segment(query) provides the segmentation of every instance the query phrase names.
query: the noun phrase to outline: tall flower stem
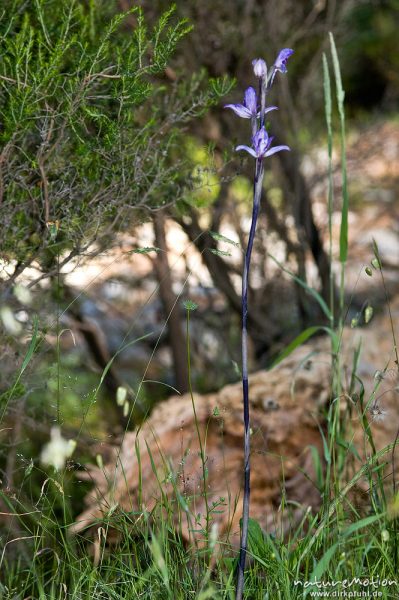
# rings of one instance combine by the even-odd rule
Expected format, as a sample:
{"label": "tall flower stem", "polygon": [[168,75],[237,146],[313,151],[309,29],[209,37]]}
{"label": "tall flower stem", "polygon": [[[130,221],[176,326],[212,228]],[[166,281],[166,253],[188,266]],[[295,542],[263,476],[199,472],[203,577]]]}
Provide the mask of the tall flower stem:
{"label": "tall flower stem", "polygon": [[273,136],[269,136],[265,127],[265,115],[276,108],[275,106],[266,107],[266,97],[272,85],[276,72],[285,73],[287,60],[293,53],[292,49],[286,48],[280,51],[272,68],[268,73],[266,62],[262,59],[256,59],[252,61],[255,76],[259,79],[259,87],[258,98],[253,87],[249,87],[245,92],[243,104],[228,104],[224,106],[233,110],[235,114],[242,118],[251,119],[252,139],[252,146],[240,145],[236,147],[236,151],[243,150],[256,159],[255,168],[252,218],[247,247],[245,255],[242,283],[242,372],[243,394],[244,438],[244,488],[240,548],[236,594],[236,600],[242,600],[244,585],[244,575],[246,560],[248,536],[250,498],[250,417],[248,371],[248,344],[247,327],[248,305],[248,288],[251,258],[260,205],[264,173],[263,159],[272,156],[278,152],[290,150],[288,146],[284,145],[272,146]]}
{"label": "tall flower stem", "polygon": [[244,581],[244,574],[247,550],[250,497],[250,424],[249,401],[248,364],[248,344],[247,327],[248,305],[248,288],[251,257],[259,211],[264,173],[263,160],[257,158],[256,163],[254,182],[254,190],[252,218],[247,248],[245,255],[242,283],[242,372],[243,394],[244,438],[244,489],[241,533],[240,552],[238,568],[238,575],[236,593],[236,600],[241,600],[243,595]]}

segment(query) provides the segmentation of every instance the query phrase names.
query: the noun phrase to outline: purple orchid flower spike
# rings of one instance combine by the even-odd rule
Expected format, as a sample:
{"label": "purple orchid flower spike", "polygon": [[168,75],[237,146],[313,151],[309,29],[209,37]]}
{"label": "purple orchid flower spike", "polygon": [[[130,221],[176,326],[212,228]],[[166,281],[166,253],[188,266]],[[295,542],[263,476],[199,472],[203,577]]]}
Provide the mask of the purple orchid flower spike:
{"label": "purple orchid flower spike", "polygon": [[241,145],[236,147],[235,151],[243,150],[251,154],[254,158],[262,160],[264,158],[269,157],[278,152],[285,150],[290,150],[289,146],[283,145],[279,145],[272,148],[271,147],[272,142],[274,138],[273,136],[269,136],[265,128],[263,127],[259,129],[252,139],[252,147],[245,145]]}
{"label": "purple orchid flower spike", "polygon": [[253,72],[258,79],[259,89],[259,101],[253,86],[246,89],[243,104],[229,104],[224,107],[232,109],[239,117],[251,119],[252,137],[252,146],[240,145],[236,147],[236,151],[244,150],[256,159],[254,177],[252,218],[244,261],[242,281],[242,324],[241,335],[242,357],[243,412],[244,432],[244,486],[240,543],[240,550],[237,573],[236,600],[243,600],[246,561],[250,518],[250,482],[251,440],[249,388],[248,369],[248,334],[247,330],[248,312],[248,293],[251,259],[260,207],[263,187],[264,171],[263,159],[284,150],[291,150],[287,145],[272,146],[273,136],[269,136],[264,126],[265,116],[268,112],[278,108],[274,106],[266,108],[266,100],[276,74],[279,71],[283,73],[287,72],[287,61],[294,51],[286,48],[279,53],[275,62],[269,72],[265,61],[259,58],[252,60]]}
{"label": "purple orchid flower spike", "polygon": [[274,64],[274,69],[275,71],[279,71],[282,73],[286,73],[287,71],[287,62],[289,58],[294,52],[292,49],[286,48],[280,51]]}

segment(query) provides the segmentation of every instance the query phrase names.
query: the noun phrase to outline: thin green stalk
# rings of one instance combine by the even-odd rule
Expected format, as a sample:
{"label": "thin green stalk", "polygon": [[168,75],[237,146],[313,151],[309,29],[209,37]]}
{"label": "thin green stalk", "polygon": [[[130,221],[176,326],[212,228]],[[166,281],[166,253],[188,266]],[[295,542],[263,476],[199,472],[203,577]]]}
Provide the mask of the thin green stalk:
{"label": "thin green stalk", "polygon": [[193,392],[192,384],[191,365],[190,334],[190,330],[189,326],[190,322],[190,313],[194,308],[194,303],[190,304],[186,301],[186,338],[187,356],[188,378],[189,393],[190,395],[193,409],[195,425],[200,449],[200,454],[203,477],[203,494],[205,503],[206,517],[206,539],[208,542],[210,516],[208,503],[207,486],[207,470],[205,453],[201,437]]}
{"label": "thin green stalk", "polygon": [[61,388],[61,364],[60,345],[60,303],[60,260],[59,249],[57,249],[57,303],[56,332],[57,340],[56,349],[57,371],[57,396],[56,400],[57,420],[57,425],[60,426],[61,424],[61,410],[60,406]]}
{"label": "thin green stalk", "polygon": [[348,252],[348,213],[349,201],[347,185],[346,145],[345,117],[344,104],[345,93],[343,89],[339,61],[333,36],[330,32],[330,42],[336,88],[336,94],[340,125],[341,153],[342,198],[340,240],[339,248],[340,250],[339,257],[341,264],[340,297],[340,303],[339,326],[341,328],[343,324],[342,320],[344,303],[345,269]]}
{"label": "thin green stalk", "polygon": [[[330,43],[336,89],[336,95],[340,124],[341,152],[342,200],[339,251],[339,259],[341,264],[340,279],[337,335],[342,335],[344,320],[345,283],[345,272],[348,250],[348,202],[346,156],[345,115],[344,110],[344,96],[338,56],[332,34],[330,34]],[[332,389],[334,401],[328,413],[329,462],[328,460],[323,504],[325,515],[328,510],[330,499],[331,477],[333,482],[335,498],[340,494],[340,472],[339,449],[336,442],[341,435],[340,400],[342,393],[340,343],[338,348],[332,348]],[[325,104],[325,115],[327,130],[328,169],[328,218],[329,240],[330,278],[330,310],[331,318],[330,323],[333,328],[335,322],[334,307],[335,303],[334,294],[335,285],[333,269],[332,236],[332,221],[334,194],[332,157],[333,149],[332,108],[331,87],[327,57],[323,53],[323,73]],[[339,516],[337,511],[333,517],[339,521]]]}
{"label": "thin green stalk", "polygon": [[332,117],[331,86],[327,58],[323,52],[323,73],[324,87],[325,109],[325,114],[327,129],[328,166],[328,220],[329,242],[329,261],[330,265],[329,274],[330,288],[329,292],[330,300],[330,327],[334,328],[334,289],[335,285],[333,269],[333,253],[332,218],[334,202],[333,171],[333,164],[332,160],[333,148]]}

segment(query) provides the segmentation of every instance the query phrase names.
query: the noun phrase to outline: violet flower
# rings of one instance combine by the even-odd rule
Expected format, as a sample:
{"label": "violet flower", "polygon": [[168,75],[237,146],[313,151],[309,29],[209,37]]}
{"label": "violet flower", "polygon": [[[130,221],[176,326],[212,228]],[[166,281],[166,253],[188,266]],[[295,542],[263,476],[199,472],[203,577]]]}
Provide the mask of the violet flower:
{"label": "violet flower", "polygon": [[257,116],[257,101],[255,89],[252,87],[248,87],[246,91],[245,91],[243,104],[229,104],[225,105],[225,108],[231,108],[236,114],[242,118],[251,118]]}
{"label": "violet flower", "polygon": [[279,71],[282,73],[286,73],[287,71],[287,63],[288,59],[294,52],[292,49],[286,48],[280,51],[274,64],[274,69],[275,71]]}
{"label": "violet flower", "polygon": [[275,76],[277,72],[286,73],[287,71],[287,62],[290,57],[294,51],[288,48],[283,48],[279,53],[272,68],[271,73],[269,77],[271,79],[267,83],[268,87],[271,87],[274,81]]}
{"label": "violet flower", "polygon": [[258,130],[252,139],[252,147],[245,145],[240,145],[236,147],[235,151],[244,150],[253,156],[253,157],[261,160],[283,150],[290,150],[289,146],[283,145],[279,145],[271,148],[271,144],[275,136],[269,136],[264,126],[262,128]]}
{"label": "violet flower", "polygon": [[[225,108],[231,108],[239,117],[244,118],[256,118],[259,114],[257,103],[257,98],[255,90],[253,87],[248,87],[245,92],[243,104],[229,104],[225,105]],[[264,110],[264,115],[273,110],[277,110],[277,106],[270,106]]]}

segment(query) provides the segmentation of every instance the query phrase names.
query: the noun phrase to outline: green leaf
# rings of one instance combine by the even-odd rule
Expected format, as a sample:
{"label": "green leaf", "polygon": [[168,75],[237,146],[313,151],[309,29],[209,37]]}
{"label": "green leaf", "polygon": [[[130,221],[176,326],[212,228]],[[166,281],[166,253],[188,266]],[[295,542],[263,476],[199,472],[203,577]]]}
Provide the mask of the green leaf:
{"label": "green leaf", "polygon": [[336,48],[333,34],[330,31],[329,35],[330,39],[330,45],[333,64],[336,89],[338,108],[341,111],[343,108],[343,104],[345,93],[342,84],[342,80],[339,61],[338,54]]}
{"label": "green leaf", "polygon": [[260,556],[264,555],[265,551],[265,535],[260,526],[258,522],[254,519],[250,518],[248,524],[248,544],[250,552],[255,555]]}
{"label": "green leaf", "polygon": [[211,252],[216,255],[221,256],[231,256],[231,253],[227,251],[224,251],[216,249],[210,249]]}
{"label": "green leaf", "polygon": [[351,442],[345,441],[347,440],[340,438],[336,438],[336,443],[343,448],[348,452],[352,453],[360,462],[361,458],[355,445]]}
{"label": "green leaf", "polygon": [[239,243],[228,238],[216,232],[211,231],[209,232],[213,239],[217,240],[218,241],[222,241],[229,244],[236,246],[234,247],[239,247],[240,245]]}
{"label": "green leaf", "polygon": [[[323,52],[323,80],[324,88],[325,110],[325,116],[327,128],[328,169],[328,219],[329,241],[329,249],[330,261],[332,261],[332,218],[334,202],[333,162],[333,142],[332,119],[332,109],[331,86],[328,61],[326,56]],[[333,312],[332,307],[331,310]]]}
{"label": "green leaf", "polygon": [[[338,546],[338,542],[330,547],[324,554],[317,564],[315,568],[309,578],[309,581],[320,581],[322,577],[327,570],[332,559],[336,551]],[[304,596],[305,598],[308,594],[316,589],[315,585],[311,585],[304,590]]]}
{"label": "green leaf", "polygon": [[221,98],[229,93],[234,87],[237,81],[227,76],[217,78],[213,78],[209,80],[210,87],[213,93],[214,97],[214,102],[217,102]]}
{"label": "green leaf", "polygon": [[343,536],[346,538],[360,529],[367,527],[376,522],[384,518],[385,514],[383,512],[382,514],[369,516],[362,519],[352,524],[344,529]]}
{"label": "green leaf", "polygon": [[160,250],[160,248],[154,247],[141,247],[143,248],[139,248],[132,250],[132,253],[146,254],[152,252],[159,252]]}
{"label": "green leaf", "polygon": [[339,347],[339,339],[337,335],[331,328],[324,326],[313,326],[308,328],[302,332],[281,352],[273,362],[270,368],[273,368],[281,362],[293,352],[296,348],[300,346],[319,331],[324,331],[332,338],[334,350]]}
{"label": "green leaf", "polygon": [[328,132],[331,133],[332,127],[332,109],[331,90],[331,86],[328,65],[327,58],[324,52],[323,54],[323,81],[324,89],[325,109],[325,113]]}
{"label": "green leaf", "polygon": [[29,363],[35,351],[37,343],[38,329],[38,318],[35,316],[33,320],[33,330],[31,339],[28,350],[25,357],[21,367],[18,380],[22,374],[25,370]]}
{"label": "green leaf", "polygon": [[331,464],[331,455],[326,438],[322,429],[320,425],[318,427],[322,438],[324,457],[327,464]]}
{"label": "green leaf", "polygon": [[341,216],[340,239],[340,262],[345,263],[347,259],[348,247],[348,212],[349,200],[347,186],[346,148],[345,120],[344,103],[345,94],[342,85],[342,81],[338,56],[333,36],[330,32],[330,43],[334,72],[338,110],[340,118],[341,144],[341,163],[342,185],[342,201]]}

